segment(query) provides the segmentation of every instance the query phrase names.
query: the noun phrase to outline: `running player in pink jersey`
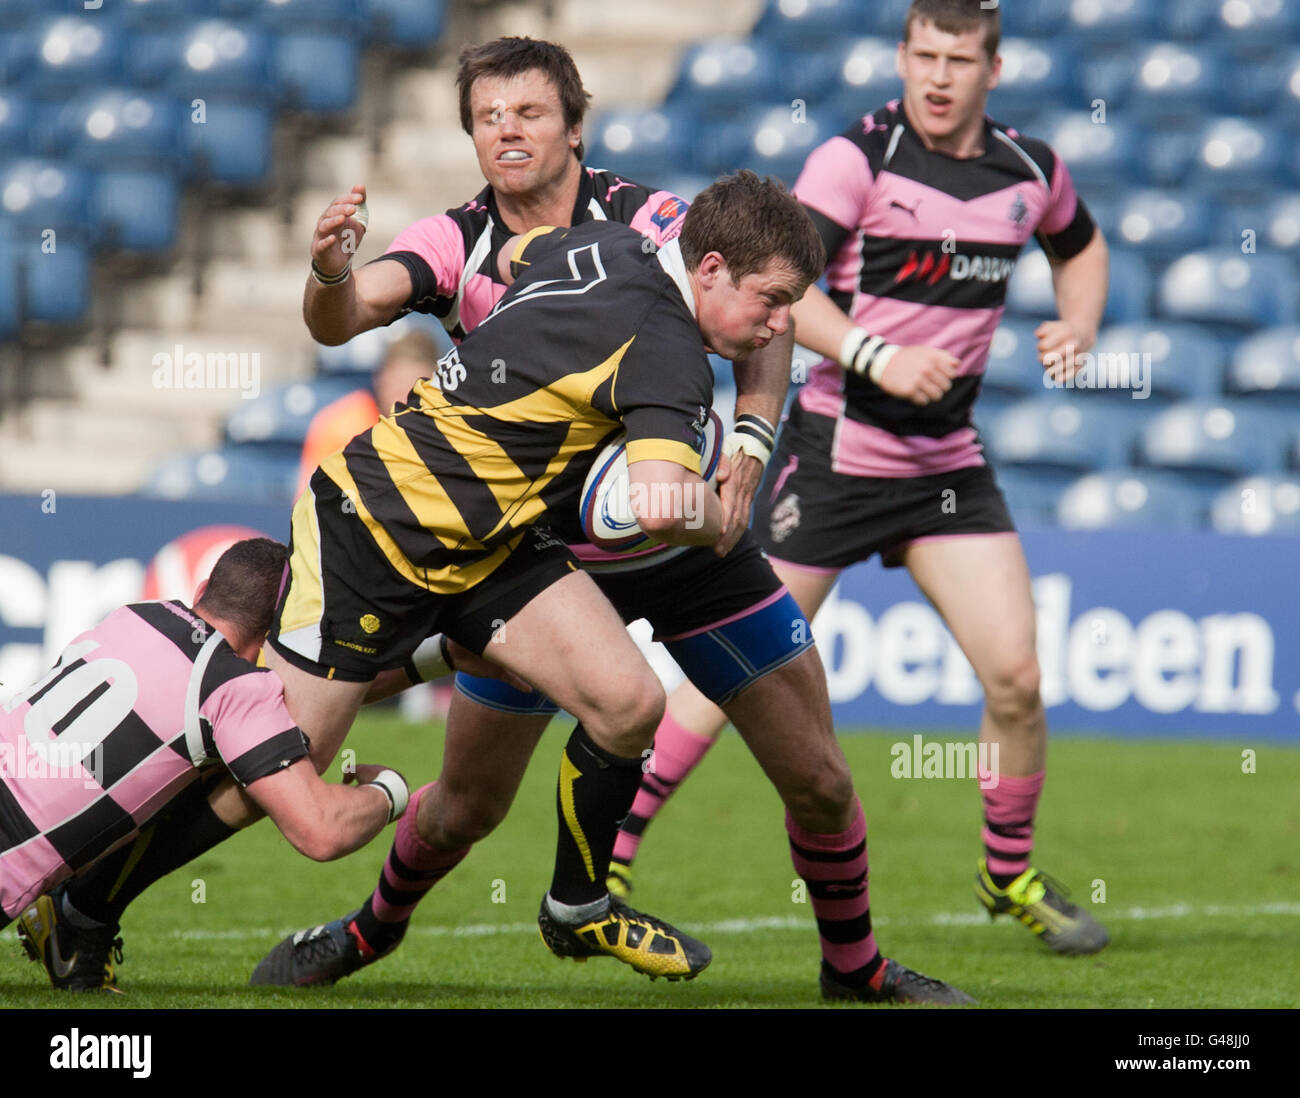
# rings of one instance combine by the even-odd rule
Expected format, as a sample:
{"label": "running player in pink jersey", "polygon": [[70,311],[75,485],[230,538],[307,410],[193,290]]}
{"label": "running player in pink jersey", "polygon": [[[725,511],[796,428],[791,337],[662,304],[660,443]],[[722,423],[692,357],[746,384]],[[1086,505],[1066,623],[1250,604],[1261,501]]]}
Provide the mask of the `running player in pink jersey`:
{"label": "running player in pink jersey", "polygon": [[[1104,240],[1075,192],[1065,163],[1047,145],[985,118],[986,101],[1000,74],[998,9],[979,0],[913,0],[897,55],[904,95],[812,151],[794,190],[823,234],[830,297],[814,289],[794,309],[799,341],[824,356],[790,413],[755,512],[754,529],[775,570],[811,619],[844,568],[879,552],[886,566],[905,566],[949,626],[985,689],[981,739],[999,745],[1000,781],[983,791],[984,824],[975,893],[990,915],[1012,914],[1058,954],[1093,954],[1108,942],[1105,930],[1030,864],[1034,819],[1045,773],[1046,723],[1040,694],[1030,577],[1018,536],[970,420],[1015,259],[1032,234],[1051,260],[1060,319],[1043,323],[1036,331],[1040,360],[1057,381],[1074,374],[1074,356],[1093,345],[1107,298],[1108,254]],[[615,848],[612,886],[630,890],[630,865],[647,823],[710,747],[727,718],[688,683],[673,695],[656,737],[656,774],[648,774]]]}
{"label": "running player in pink jersey", "polygon": [[[97,927],[45,892],[132,840],[142,828],[195,798],[203,802],[212,779],[228,774],[268,814],[296,850],[317,861],[334,860],[361,847],[404,811],[409,794],[400,774],[374,766],[358,767],[356,789],[324,783],[309,761],[307,742],[285,707],[282,684],[273,673],[255,668],[287,561],[286,547],[268,539],[249,539],[233,546],[220,557],[192,610],[177,601],[137,603],[113,611],[100,625],[72,640],[47,675],[0,709],[0,927],[18,917],[24,944],[64,987],[115,987],[113,969],[103,958],[114,944],[112,930]],[[88,933],[88,948],[79,948],[77,926]]]}

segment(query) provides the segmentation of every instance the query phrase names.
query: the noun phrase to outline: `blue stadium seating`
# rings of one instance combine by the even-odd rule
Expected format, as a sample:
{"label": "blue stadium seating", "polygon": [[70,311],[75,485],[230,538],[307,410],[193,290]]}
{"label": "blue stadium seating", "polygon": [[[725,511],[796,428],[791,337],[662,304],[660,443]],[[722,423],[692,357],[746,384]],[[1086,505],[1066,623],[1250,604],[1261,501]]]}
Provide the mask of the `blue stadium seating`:
{"label": "blue stadium seating", "polygon": [[285,448],[262,448],[255,445],[229,446],[173,456],[162,463],[151,473],[141,491],[142,495],[158,498],[202,500],[236,500],[252,502],[285,503],[292,501],[296,488],[298,468],[297,455]]}
{"label": "blue stadium seating", "polygon": [[36,109],[30,99],[21,92],[0,88],[0,147],[6,156],[22,156],[42,151],[35,147],[34,132]]}
{"label": "blue stadium seating", "polygon": [[1075,479],[1073,474],[1058,474],[1038,469],[1009,467],[995,469],[996,480],[1018,528],[1046,527],[1056,525],[1056,508],[1062,493]]}
{"label": "blue stadium seating", "polygon": [[680,171],[695,149],[697,126],[689,110],[682,107],[666,106],[655,109],[612,111],[599,116],[586,130],[588,137],[587,164],[626,174],[629,178],[654,184],[657,179],[670,170]]}
{"label": "blue stadium seating", "polygon": [[770,0],[753,31],[755,37],[772,43],[782,49],[807,45],[824,45],[840,39],[863,25],[872,7],[870,0]]}
{"label": "blue stadium seating", "polygon": [[1066,103],[1071,98],[1074,88],[1071,54],[1067,49],[1053,42],[1006,38],[999,49],[1004,63],[999,83],[990,95],[988,113],[998,119],[1013,119],[1028,111],[1039,110],[1044,103]]}
{"label": "blue stadium seating", "polygon": [[269,97],[273,88],[271,67],[272,37],[252,24],[216,19],[199,21],[178,34],[159,37],[158,41],[164,52],[160,62],[154,62],[165,87],[188,102],[194,97],[218,96],[234,94],[260,101]]}
{"label": "blue stadium seating", "polygon": [[1221,205],[1214,229],[1216,242],[1225,247],[1240,247],[1252,242],[1256,249],[1275,249],[1280,252],[1294,252],[1300,245],[1300,193],[1276,195],[1261,206],[1258,201],[1232,201]]}
{"label": "blue stadium seating", "polygon": [[1243,255],[1240,249],[1213,249],[1191,253],[1175,261],[1164,273],[1158,290],[1158,312],[1165,317],[1216,324],[1224,328],[1251,328],[1293,323],[1297,320],[1297,300],[1300,294],[1295,271],[1290,262],[1282,256],[1266,254]]}
{"label": "blue stadium seating", "polygon": [[362,21],[361,0],[250,0],[218,0],[224,16],[236,18],[248,18],[260,25],[281,33],[324,32],[354,36]]}
{"label": "blue stadium seating", "polygon": [[1231,393],[1264,401],[1272,408],[1288,408],[1293,412],[1300,412],[1300,327],[1294,326],[1266,331],[1242,343],[1235,352],[1228,374],[1228,388]]}
{"label": "blue stadium seating", "polygon": [[994,334],[981,385],[980,404],[984,404],[988,396],[998,393],[1013,397],[1039,396],[1047,392],[1056,393],[1062,390],[1045,388],[1043,368],[1037,357],[1037,342],[1034,332],[1036,326],[1035,322],[1004,319]]}
{"label": "blue stadium seating", "polygon": [[1260,190],[1288,181],[1285,174],[1287,144],[1280,133],[1269,125],[1245,118],[1219,118],[1208,123],[1199,135],[1196,169],[1192,181],[1223,188],[1248,187]]}
{"label": "blue stadium seating", "polygon": [[1049,396],[1031,398],[1018,402],[994,421],[984,436],[988,451],[999,468],[1013,465],[1072,472],[1124,465],[1130,461],[1139,426],[1136,409],[1130,410],[1083,400],[1059,400]]}
{"label": "blue stadium seating", "polygon": [[124,25],[133,29],[153,30],[190,24],[198,18],[212,17],[221,14],[222,0],[124,0],[113,6],[111,1],[104,5],[104,12],[121,20]]}
{"label": "blue stadium seating", "polygon": [[87,247],[78,241],[60,237],[53,252],[44,252],[37,240],[24,242],[20,251],[24,258],[23,283],[24,319],[56,324],[76,324],[88,314],[90,299],[90,255]]}
{"label": "blue stadium seating", "polygon": [[10,239],[7,231],[0,224],[0,341],[8,341],[16,338],[20,329],[21,321],[21,308],[19,274],[17,250]]}
{"label": "blue stadium seating", "polygon": [[683,55],[677,80],[667,99],[668,104],[684,104],[697,113],[716,119],[738,109],[751,108],[754,104],[772,100],[782,88],[781,73],[786,61],[782,54],[766,43],[737,38],[716,38],[690,46]]}
{"label": "blue stadium seating", "polygon": [[229,184],[249,186],[260,183],[271,169],[273,118],[270,109],[254,103],[208,100],[205,106],[205,122],[182,126],[182,147],[186,154],[188,175],[194,179],[210,179]]}
{"label": "blue stadium seating", "polygon": [[179,102],[172,97],[133,89],[116,88],[100,91],[82,92],[63,105],[54,117],[49,140],[52,150],[90,164],[175,164],[178,156],[178,130],[183,118]]}
{"label": "blue stadium seating", "polygon": [[421,48],[432,44],[442,35],[446,14],[444,0],[363,0],[366,37],[369,43],[385,44],[406,48]]}
{"label": "blue stadium seating", "polygon": [[1209,236],[1213,222],[1215,204],[1208,193],[1162,189],[1143,189],[1129,191],[1118,203],[1115,232],[1111,242],[1137,249],[1146,259],[1166,261],[1200,247],[1211,245],[1214,241]]}
{"label": "blue stadium seating", "polygon": [[1255,535],[1278,533],[1300,533],[1300,477],[1261,476],[1245,478],[1226,487],[1214,499],[1210,516],[1212,527],[1221,533]]}
{"label": "blue stadium seating", "polygon": [[881,36],[896,44],[901,39],[906,15],[910,5],[910,0],[877,0],[870,8],[866,15],[865,24],[862,29],[867,33]]}
{"label": "blue stadium seating", "polygon": [[885,103],[901,95],[901,84],[896,68],[897,42],[881,37],[854,39],[815,55],[812,62],[833,78],[831,109],[842,117],[842,128],[847,128],[851,121],[877,109]]}
{"label": "blue stadium seating", "polygon": [[1300,61],[1300,55],[1293,47],[1288,49],[1275,46],[1237,50],[1231,56],[1232,78],[1227,82],[1225,104],[1229,111],[1246,115],[1266,115],[1285,105],[1285,99],[1290,93],[1292,105],[1300,99],[1300,91],[1292,92],[1287,86]]}
{"label": "blue stadium seating", "polygon": [[775,175],[792,186],[811,150],[843,130],[842,119],[827,113],[808,111],[796,118],[788,105],[743,112],[738,122],[717,125],[716,143],[705,158],[696,162],[698,169],[716,174],[738,168],[750,168],[764,175]]}
{"label": "blue stadium seating", "polygon": [[1212,45],[1193,45],[1181,43],[1162,42],[1139,50],[1134,57],[1132,80],[1125,101],[1126,108],[1151,113],[1172,113],[1199,116],[1210,110],[1220,109],[1228,71],[1223,54]]}
{"label": "blue stadium seating", "polygon": [[1197,529],[1202,525],[1207,507],[1207,493],[1171,474],[1136,468],[1106,471],[1085,476],[1072,484],[1060,498],[1056,516],[1060,525],[1068,529]]}
{"label": "blue stadium seating", "polygon": [[381,364],[388,345],[396,339],[415,330],[426,331],[432,336],[440,354],[452,346],[450,338],[438,320],[427,314],[410,313],[389,325],[365,331],[343,344],[336,346],[317,345],[316,358],[317,369],[322,374],[346,377],[354,381],[359,375],[362,379],[356,387],[368,384],[369,375]]}
{"label": "blue stadium seating", "polygon": [[1098,389],[1126,400],[1132,399],[1134,392],[1146,388],[1157,404],[1184,399],[1218,397],[1223,390],[1227,349],[1209,331],[1192,324],[1146,322],[1107,327],[1102,330],[1093,351],[1095,366],[1103,376],[1124,373],[1111,365],[1117,355],[1142,357],[1135,368],[1130,364],[1128,376],[1141,382],[1138,389]]}
{"label": "blue stadium seating", "polygon": [[1155,0],[1073,0],[1068,11],[1065,31],[1083,45],[1099,43],[1124,43],[1157,37],[1161,4]]}
{"label": "blue stadium seating", "polygon": [[1137,447],[1142,464],[1181,470],[1192,483],[1220,487],[1226,480],[1260,472],[1280,472],[1284,466],[1289,433],[1295,426],[1287,417],[1240,400],[1200,401],[1180,403],[1151,418]]}
{"label": "blue stadium seating", "polygon": [[1040,38],[1052,36],[1062,30],[1069,12],[1070,0],[1036,0],[1032,3],[1005,3],[1001,5],[1001,20],[1003,34],[1007,36],[1022,36]]}
{"label": "blue stadium seating", "polygon": [[0,214],[8,221],[38,234],[45,229],[53,229],[61,236],[70,234],[87,240],[95,234],[90,204],[91,182],[89,173],[77,165],[54,159],[29,158],[0,166]]}
{"label": "blue stadium seating", "polygon": [[311,421],[316,413],[336,400],[358,388],[354,378],[346,376],[326,376],[276,387],[252,401],[244,402],[227,417],[225,428],[226,437],[232,442],[281,443],[301,447]]}
{"label": "blue stadium seating", "polygon": [[1196,118],[1184,117],[1180,119],[1139,118],[1143,136],[1139,146],[1133,150],[1134,159],[1125,172],[1130,185],[1144,178],[1147,183],[1164,188],[1175,188],[1184,184],[1197,165],[1201,149],[1204,126]]}
{"label": "blue stadium seating", "polygon": [[1170,10],[1165,20],[1172,25],[1180,23],[1193,28],[1199,36],[1233,45],[1271,44],[1296,40],[1300,35],[1300,10],[1288,0],[1179,0],[1165,6]]}
{"label": "blue stadium seating", "polygon": [[177,240],[180,194],[176,180],[168,173],[136,168],[112,168],[99,173],[94,182],[92,206],[103,246],[111,249],[137,253],[163,252],[173,247]]}
{"label": "blue stadium seating", "polygon": [[318,113],[337,113],[349,109],[355,100],[358,86],[359,48],[355,39],[334,34],[296,32],[283,34],[273,46],[272,72],[284,105],[297,110]]}
{"label": "blue stadium seating", "polygon": [[[1140,256],[1114,246],[1110,252],[1110,283],[1105,318],[1108,323],[1123,323],[1146,317],[1151,293],[1151,274]],[[1007,308],[1014,314],[1055,319],[1058,315],[1049,263],[1041,250],[1035,247],[1022,253],[1008,287]]]}
{"label": "blue stadium seating", "polygon": [[86,13],[81,17],[58,17],[36,26],[32,62],[23,79],[25,85],[34,90],[50,92],[111,84],[119,78],[125,47],[123,34],[111,21],[95,19]]}
{"label": "blue stadium seating", "polygon": [[1104,124],[1095,121],[1089,111],[1062,112],[1052,111],[1037,117],[1032,134],[1049,143],[1065,161],[1075,182],[1085,193],[1114,191],[1133,181],[1135,166],[1140,165],[1145,155],[1145,139],[1132,122],[1116,112],[1107,112]]}

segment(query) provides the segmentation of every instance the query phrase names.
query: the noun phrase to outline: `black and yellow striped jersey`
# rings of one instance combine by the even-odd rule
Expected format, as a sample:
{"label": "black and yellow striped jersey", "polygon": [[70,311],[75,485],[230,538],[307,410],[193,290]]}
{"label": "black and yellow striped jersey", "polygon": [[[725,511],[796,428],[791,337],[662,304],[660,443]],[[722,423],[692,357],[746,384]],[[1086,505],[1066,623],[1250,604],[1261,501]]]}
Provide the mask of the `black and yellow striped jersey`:
{"label": "black and yellow striped jersey", "polygon": [[627,432],[629,460],[667,459],[698,473],[713,377],[696,320],[689,282],[675,241],[657,250],[637,231],[615,222],[589,222],[572,228],[535,230],[522,239],[511,258],[518,279],[485,320],[380,422],[323,463],[320,470],[341,488],[391,563],[407,580],[436,593],[456,594],[480,582],[505,560],[525,528],[541,522],[563,536],[575,520],[582,483],[600,445],[621,428]]}

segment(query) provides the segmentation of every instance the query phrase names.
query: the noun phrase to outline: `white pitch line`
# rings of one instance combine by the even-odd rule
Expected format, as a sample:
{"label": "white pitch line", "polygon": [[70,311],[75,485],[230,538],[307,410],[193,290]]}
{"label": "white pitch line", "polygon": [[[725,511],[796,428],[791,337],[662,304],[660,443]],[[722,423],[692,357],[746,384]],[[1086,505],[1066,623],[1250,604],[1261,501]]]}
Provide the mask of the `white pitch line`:
{"label": "white pitch line", "polygon": [[[1276,902],[1267,904],[1238,906],[1177,904],[1164,907],[1135,907],[1101,911],[1107,921],[1141,921],[1192,918],[1221,918],[1267,916],[1300,916],[1300,903]],[[691,933],[705,935],[726,935],[768,930],[791,930],[808,931],[814,929],[811,906],[806,916],[781,916],[724,920],[706,924],[692,924]],[[415,925],[407,933],[423,937],[486,937],[536,933],[536,922],[523,923],[471,924],[456,927]],[[226,930],[172,930],[164,936],[170,940],[191,941],[243,941],[281,938],[302,927],[276,929],[261,927]],[[963,912],[959,913],[941,913],[918,919],[881,917],[873,919],[873,927],[978,926],[988,924],[987,914]]]}

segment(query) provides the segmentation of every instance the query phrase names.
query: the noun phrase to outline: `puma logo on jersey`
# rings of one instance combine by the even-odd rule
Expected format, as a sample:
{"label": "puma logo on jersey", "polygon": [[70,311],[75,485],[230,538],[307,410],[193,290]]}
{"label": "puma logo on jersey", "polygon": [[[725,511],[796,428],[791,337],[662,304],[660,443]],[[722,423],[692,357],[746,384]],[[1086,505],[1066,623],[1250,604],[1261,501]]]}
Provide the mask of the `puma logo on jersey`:
{"label": "puma logo on jersey", "polygon": [[904,211],[911,215],[914,220],[919,220],[917,212],[920,203],[919,199],[914,207],[909,207],[896,200],[890,200],[890,209],[899,209]]}

